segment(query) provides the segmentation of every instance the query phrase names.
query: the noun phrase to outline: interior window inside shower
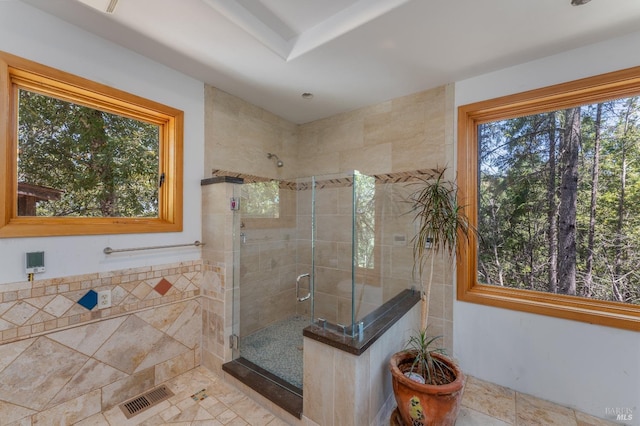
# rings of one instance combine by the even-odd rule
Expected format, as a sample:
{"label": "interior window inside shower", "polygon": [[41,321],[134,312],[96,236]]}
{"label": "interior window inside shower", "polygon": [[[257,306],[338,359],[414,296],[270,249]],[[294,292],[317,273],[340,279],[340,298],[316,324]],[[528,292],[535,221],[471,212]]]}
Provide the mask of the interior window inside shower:
{"label": "interior window inside shower", "polygon": [[243,217],[248,218],[254,218],[277,219],[280,215],[280,190],[278,181],[274,180],[270,181],[249,183],[242,186],[242,191],[240,207]]}
{"label": "interior window inside shower", "polygon": [[247,229],[270,228],[287,227],[295,225],[295,192],[290,187],[289,182],[270,179],[246,182],[242,185],[241,190],[240,210],[242,218],[242,227]]}

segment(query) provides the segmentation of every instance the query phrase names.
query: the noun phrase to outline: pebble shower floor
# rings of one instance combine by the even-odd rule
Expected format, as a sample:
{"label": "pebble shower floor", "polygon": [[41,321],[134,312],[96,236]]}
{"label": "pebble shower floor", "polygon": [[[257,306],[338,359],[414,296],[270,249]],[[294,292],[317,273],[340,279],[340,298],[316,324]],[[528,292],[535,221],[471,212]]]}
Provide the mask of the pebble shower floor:
{"label": "pebble shower floor", "polygon": [[241,356],[302,390],[303,366],[303,329],[310,324],[309,319],[301,316],[293,316],[270,325],[241,339],[240,344],[240,352]]}

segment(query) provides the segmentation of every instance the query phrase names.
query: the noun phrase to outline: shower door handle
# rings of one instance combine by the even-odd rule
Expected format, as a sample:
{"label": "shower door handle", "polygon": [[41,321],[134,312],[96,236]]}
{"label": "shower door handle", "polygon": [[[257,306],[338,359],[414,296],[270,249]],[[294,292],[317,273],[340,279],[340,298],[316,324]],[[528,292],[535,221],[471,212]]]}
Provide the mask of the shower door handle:
{"label": "shower door handle", "polygon": [[298,276],[296,280],[296,297],[298,302],[302,302],[305,301],[311,297],[311,293],[309,290],[309,293],[303,297],[300,297],[299,293],[300,289],[300,280],[305,277],[311,278],[309,273],[305,273]]}

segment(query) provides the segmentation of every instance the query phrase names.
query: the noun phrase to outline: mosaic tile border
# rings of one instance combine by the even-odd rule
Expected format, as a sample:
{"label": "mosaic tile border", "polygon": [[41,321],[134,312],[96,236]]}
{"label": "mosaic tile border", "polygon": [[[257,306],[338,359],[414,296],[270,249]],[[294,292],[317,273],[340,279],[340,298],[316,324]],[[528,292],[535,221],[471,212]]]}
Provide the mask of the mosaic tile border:
{"label": "mosaic tile border", "polygon": [[[0,284],[0,344],[13,342],[103,319],[111,318],[158,306],[194,298],[200,295],[202,272],[202,260],[183,262],[64,277],[4,284]],[[112,307],[98,310],[95,306],[89,309],[78,302],[92,291],[97,292],[110,289],[112,301]],[[157,290],[158,285],[164,293]]]}
{"label": "mosaic tile border", "polygon": [[[428,179],[441,173],[441,170],[435,169],[420,169],[412,171],[398,172],[372,175],[378,184],[399,183],[405,183],[412,182],[423,179]],[[278,180],[276,179],[263,177],[242,173],[228,171],[217,169],[212,169],[212,176],[219,178],[224,177],[241,180],[245,183],[268,182]],[[343,177],[316,181],[316,188],[323,188],[348,187],[353,186],[353,178],[349,177]],[[300,190],[308,190],[312,187],[310,182],[299,182],[283,180],[278,182],[281,189]]]}

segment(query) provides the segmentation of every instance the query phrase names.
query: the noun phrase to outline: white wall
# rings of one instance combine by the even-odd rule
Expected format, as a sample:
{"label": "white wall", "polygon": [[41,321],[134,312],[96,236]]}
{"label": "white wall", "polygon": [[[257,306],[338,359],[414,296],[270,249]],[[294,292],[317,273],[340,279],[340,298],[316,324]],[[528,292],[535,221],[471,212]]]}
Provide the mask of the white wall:
{"label": "white wall", "polygon": [[0,1],[0,50],[40,63],[183,110],[185,119],[184,148],[184,232],[176,233],[119,235],[107,236],[25,238],[0,239],[0,284],[25,280],[24,265],[24,252],[45,250],[46,271],[35,278],[49,278],[200,259],[200,250],[196,248],[183,248],[168,250],[137,252],[107,256],[101,251],[106,247],[121,248],[190,243],[201,239],[201,199],[200,180],[203,176],[204,128],[204,87],[202,83],[89,33],[20,2]]}
{"label": "white wall", "polygon": [[[640,333],[461,302],[454,302],[454,354],[468,374],[529,394],[575,408],[599,417],[607,417],[606,409],[617,408],[634,409],[632,425],[640,425]],[[640,32],[632,35],[462,81],[455,84],[456,107],[466,104],[607,72],[640,65]]]}

